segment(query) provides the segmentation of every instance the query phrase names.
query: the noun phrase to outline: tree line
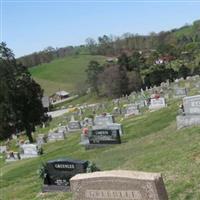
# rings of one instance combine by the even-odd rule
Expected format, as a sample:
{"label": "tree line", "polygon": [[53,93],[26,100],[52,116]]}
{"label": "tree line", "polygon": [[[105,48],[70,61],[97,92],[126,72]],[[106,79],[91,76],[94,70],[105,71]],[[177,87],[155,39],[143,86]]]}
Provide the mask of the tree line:
{"label": "tree line", "polygon": [[86,70],[87,78],[87,82],[96,94],[100,96],[115,97],[119,97],[123,95],[128,95],[133,91],[137,92],[141,90],[141,88],[145,89],[147,87],[159,86],[163,82],[168,80],[172,82],[173,81],[178,78],[186,78],[187,76],[199,74],[200,76],[200,65],[196,65],[198,66],[192,70],[187,66],[183,63],[178,69],[174,69],[171,64],[172,61],[165,63],[157,64],[152,59],[155,55],[155,51],[146,59],[141,52],[133,52],[132,55],[127,55],[126,53],[122,53],[118,58],[116,62],[115,61],[107,63],[105,63],[102,65],[96,61],[91,61],[88,66]]}
{"label": "tree line", "polygon": [[22,57],[17,60],[25,66],[31,67],[45,63],[51,62],[52,60],[65,57],[69,55],[86,54],[98,55],[113,56],[120,56],[123,52],[130,53],[134,51],[141,51],[146,52],[147,55],[152,51],[156,49],[160,53],[166,52],[170,55],[178,57],[184,52],[192,53],[200,50],[200,20],[194,22],[193,25],[187,25],[179,29],[174,29],[170,31],[163,31],[159,33],[155,33],[153,32],[148,35],[143,35],[128,33],[126,33],[121,36],[105,35],[101,36],[96,40],[92,38],[86,38],[86,44],[74,47],[70,46],[62,48],[58,48],[48,47],[42,51],[38,52],[28,55]]}

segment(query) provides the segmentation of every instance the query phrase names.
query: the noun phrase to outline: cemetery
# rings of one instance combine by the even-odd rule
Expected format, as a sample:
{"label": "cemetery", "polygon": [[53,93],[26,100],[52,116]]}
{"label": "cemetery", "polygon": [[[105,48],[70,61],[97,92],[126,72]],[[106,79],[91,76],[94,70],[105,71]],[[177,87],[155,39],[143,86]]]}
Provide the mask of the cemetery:
{"label": "cemetery", "polygon": [[[104,199],[157,200],[178,199],[180,195],[186,197],[188,192],[184,190],[186,179],[176,169],[181,167],[185,170],[189,168],[194,171],[198,171],[198,165],[194,164],[189,160],[187,164],[178,157],[180,156],[185,160],[193,156],[191,148],[198,147],[199,130],[200,126],[199,113],[200,115],[199,107],[200,95],[198,95],[198,87],[191,88],[191,83],[186,97],[186,93],[178,98],[174,98],[172,89],[174,82],[169,85],[163,85],[166,89],[162,92],[159,87],[147,89],[143,92],[146,97],[142,99],[141,94],[134,93],[127,97],[123,97],[116,101],[106,103],[94,104],[96,106],[88,106],[80,104],[82,108],[82,113],[78,114],[74,111],[54,119],[52,121],[53,126],[40,128],[39,133],[35,135],[35,144],[28,144],[28,142],[21,143],[18,151],[10,151],[13,147],[14,141],[17,142],[18,138],[14,136],[11,140],[11,144],[6,145],[2,144],[2,155],[5,155],[4,160],[3,169],[9,171],[2,175],[6,182],[10,184],[10,180],[5,177],[12,176],[13,171],[5,168],[10,165],[15,168],[20,177],[25,177],[21,180],[22,184],[26,184],[26,174],[34,172],[28,168],[30,162],[36,172],[39,168],[39,175],[42,179],[42,184],[40,184],[38,175],[33,176],[33,181],[29,182],[28,187],[28,193],[7,193],[5,199],[9,199],[16,194],[19,198],[24,200],[29,199],[29,192],[33,196],[43,195],[50,199],[59,197],[62,200],[66,199],[89,200]],[[91,170],[89,160],[94,162],[101,168],[100,172],[87,173],[93,171],[99,171],[99,169]],[[189,140],[193,140],[192,146],[186,145],[176,145],[175,141],[181,144]],[[44,165],[39,157],[42,152],[40,148],[44,149],[45,154],[42,157],[45,161]],[[177,179],[173,182],[169,181],[175,170]],[[192,132],[189,134],[181,128],[191,127]],[[197,180],[195,174],[187,175],[192,179]],[[149,111],[161,109],[158,114],[157,112],[149,112],[147,105],[149,105]],[[158,91],[159,97],[155,98],[149,98],[155,96],[155,91]],[[195,199],[198,190],[194,189],[195,193],[191,199]],[[176,163],[168,168],[168,162],[174,162]],[[176,193],[174,191],[179,184],[180,191]],[[113,110],[120,110],[115,116]],[[18,188],[18,183],[14,182],[14,187]],[[173,126],[176,121],[178,130]],[[168,95],[167,104],[164,95]],[[196,156],[194,162],[199,162]],[[185,152],[177,155],[176,152]],[[134,171],[139,169],[145,172]],[[36,190],[31,189],[38,185]],[[70,159],[64,157],[70,155]],[[25,142],[28,139],[23,138]],[[31,158],[26,161],[25,158]],[[194,186],[193,182],[189,183]],[[40,196],[35,199],[39,200]],[[143,109],[141,113],[139,109]],[[24,173],[24,169],[28,172]],[[62,194],[62,198],[58,196]],[[129,117],[125,116],[127,113]]]}
{"label": "cemetery", "polygon": [[200,14],[200,0],[63,0],[0,0],[0,141],[0,200],[200,200]]}

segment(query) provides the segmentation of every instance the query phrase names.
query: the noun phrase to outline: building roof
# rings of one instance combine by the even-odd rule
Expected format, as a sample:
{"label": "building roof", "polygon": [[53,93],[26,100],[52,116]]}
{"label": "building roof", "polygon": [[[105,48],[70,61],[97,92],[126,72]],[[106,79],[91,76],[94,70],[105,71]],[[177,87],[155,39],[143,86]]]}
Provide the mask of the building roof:
{"label": "building roof", "polygon": [[54,94],[61,96],[65,96],[69,95],[69,93],[65,91],[59,91]]}

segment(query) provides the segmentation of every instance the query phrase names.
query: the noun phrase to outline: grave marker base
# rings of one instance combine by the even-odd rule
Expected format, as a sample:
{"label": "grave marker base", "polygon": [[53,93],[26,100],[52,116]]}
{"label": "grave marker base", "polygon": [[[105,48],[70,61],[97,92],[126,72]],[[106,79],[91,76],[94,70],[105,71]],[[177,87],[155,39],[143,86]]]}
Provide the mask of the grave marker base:
{"label": "grave marker base", "polygon": [[87,150],[96,148],[100,148],[110,146],[115,145],[117,144],[88,144],[86,145],[85,146],[86,151]]}
{"label": "grave marker base", "polygon": [[200,124],[200,116],[198,115],[180,115],[176,117],[177,126],[177,130],[178,129],[194,126],[199,126]]}
{"label": "grave marker base", "polygon": [[39,156],[39,155],[25,154],[20,154],[20,158],[23,159],[34,158]]}
{"label": "grave marker base", "polygon": [[43,185],[42,187],[42,191],[43,193],[50,192],[69,192],[70,190],[70,186],[65,186],[51,185]]}

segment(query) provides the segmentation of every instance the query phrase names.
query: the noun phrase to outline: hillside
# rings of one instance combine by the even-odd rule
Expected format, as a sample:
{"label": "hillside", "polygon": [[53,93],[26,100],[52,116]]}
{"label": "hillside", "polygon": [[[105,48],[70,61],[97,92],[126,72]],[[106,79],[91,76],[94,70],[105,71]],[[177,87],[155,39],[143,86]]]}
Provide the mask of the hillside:
{"label": "hillside", "polygon": [[[176,126],[175,118],[177,114],[178,106],[178,101],[170,101],[167,108],[152,113],[147,112],[140,116],[127,119],[122,122],[125,133],[122,139],[122,144],[120,145],[87,151],[79,145],[80,139],[80,133],[76,133],[71,135],[64,141],[44,145],[44,155],[38,158],[25,160],[9,164],[4,164],[2,158],[0,162],[1,170],[1,189],[2,199],[11,200],[15,199],[22,200],[57,199],[62,200],[71,199],[71,193],[59,193],[40,195],[42,183],[37,174],[37,171],[42,162],[52,159],[66,157],[76,159],[87,159],[95,162],[102,170],[121,169],[138,170],[152,172],[162,172],[166,187],[169,195],[169,199],[192,199],[190,200],[199,199],[200,194],[198,186],[200,176],[199,172],[200,150],[199,142],[200,138],[199,132],[200,128],[195,127],[177,131]],[[53,120],[51,127],[56,125],[64,118],[58,118]]]}
{"label": "hillside", "polygon": [[81,55],[77,55],[79,56],[67,56],[66,58],[54,60],[53,61],[49,63],[36,66],[37,67],[30,68],[30,71],[35,80],[41,85],[47,95],[49,95],[55,92],[60,90],[64,90],[72,92],[77,86],[77,84],[81,85],[84,84],[85,80],[86,80],[85,71],[89,62],[92,60],[96,60],[100,62],[103,62],[105,57],[101,56]]}
{"label": "hillside", "polygon": [[187,25],[180,28],[176,29],[173,31],[171,32],[175,32],[174,33],[177,38],[180,38],[184,36],[190,37],[194,39],[195,35],[199,35],[200,25],[200,20],[195,21],[192,25]]}

